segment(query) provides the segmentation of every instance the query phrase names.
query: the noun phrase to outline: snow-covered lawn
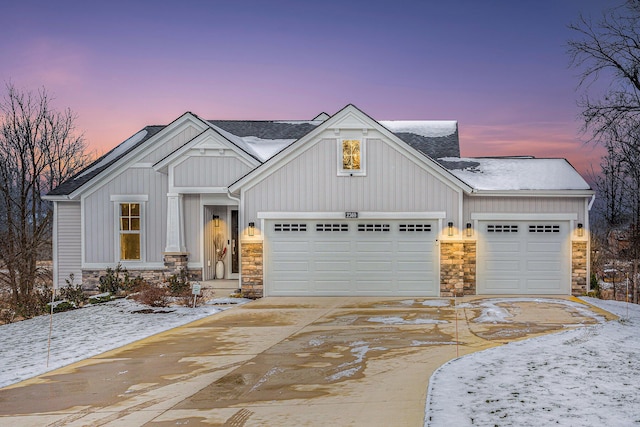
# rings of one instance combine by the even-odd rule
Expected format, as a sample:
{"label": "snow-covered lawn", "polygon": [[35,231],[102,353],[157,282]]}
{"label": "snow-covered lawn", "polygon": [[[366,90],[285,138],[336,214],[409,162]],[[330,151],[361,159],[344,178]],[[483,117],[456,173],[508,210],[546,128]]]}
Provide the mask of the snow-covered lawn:
{"label": "snow-covered lawn", "polygon": [[427,402],[425,426],[562,426],[623,426],[640,425],[640,306],[621,302],[584,298],[584,300],[619,316],[620,320],[603,323],[514,343],[465,356],[449,362],[436,371],[431,378]]}
{"label": "snow-covered lawn", "polygon": [[132,301],[123,299],[101,304],[88,306],[81,309],[54,314],[49,362],[47,367],[47,354],[50,316],[42,316],[19,322],[0,326],[0,388],[87,358],[155,334],[219,312],[239,303],[244,303],[249,300],[224,298],[211,300],[206,304],[195,308],[179,307],[159,308],[153,309],[156,313],[146,314],[134,312],[151,308]]}

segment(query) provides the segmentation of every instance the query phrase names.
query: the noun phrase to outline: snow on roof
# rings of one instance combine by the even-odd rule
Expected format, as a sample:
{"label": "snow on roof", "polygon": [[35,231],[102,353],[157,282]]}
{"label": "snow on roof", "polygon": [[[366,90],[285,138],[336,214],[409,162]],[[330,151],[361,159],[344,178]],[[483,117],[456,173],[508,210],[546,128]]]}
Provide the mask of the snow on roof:
{"label": "snow on roof", "polygon": [[472,187],[478,190],[589,190],[590,186],[574,168],[564,159],[508,158],[460,158],[448,157],[437,160],[454,175]]}
{"label": "snow on roof", "polygon": [[262,162],[264,162],[295,141],[297,139],[264,139],[254,136],[239,137],[215,125],[210,123],[210,125],[226,138],[248,153]]}
{"label": "snow on roof", "polygon": [[253,136],[249,136],[241,138],[253,153],[263,162],[269,159],[292,143],[296,141],[295,139],[263,139]]}
{"label": "snow on roof", "polygon": [[105,166],[111,162],[116,159],[121,155],[128,151],[143,139],[144,139],[147,134],[147,130],[143,129],[132,136],[117,146],[109,152],[98,161],[92,166],[76,176],[74,179],[77,179],[83,176],[88,174],[94,170]]}
{"label": "snow on roof", "polygon": [[457,129],[457,121],[414,121],[403,120],[399,121],[378,121],[381,124],[393,133],[411,133],[427,137],[442,137],[454,134]]}

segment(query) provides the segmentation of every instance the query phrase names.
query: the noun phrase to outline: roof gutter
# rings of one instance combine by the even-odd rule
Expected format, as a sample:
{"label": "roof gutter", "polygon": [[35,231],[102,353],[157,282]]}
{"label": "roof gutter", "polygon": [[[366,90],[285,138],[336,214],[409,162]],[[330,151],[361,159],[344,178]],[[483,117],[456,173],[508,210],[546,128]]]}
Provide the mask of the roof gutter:
{"label": "roof gutter", "polygon": [[596,194],[594,193],[591,197],[591,199],[588,205],[588,211],[591,211],[591,209],[594,203],[596,198]]}

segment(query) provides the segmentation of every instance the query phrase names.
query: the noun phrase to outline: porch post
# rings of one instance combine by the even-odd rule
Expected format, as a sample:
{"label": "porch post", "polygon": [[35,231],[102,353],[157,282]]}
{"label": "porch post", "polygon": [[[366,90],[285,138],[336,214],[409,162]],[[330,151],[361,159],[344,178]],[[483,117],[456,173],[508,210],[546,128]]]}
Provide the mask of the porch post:
{"label": "porch post", "polygon": [[184,222],[183,211],[182,194],[174,193],[167,193],[167,235],[165,253],[186,253],[186,248],[184,240]]}

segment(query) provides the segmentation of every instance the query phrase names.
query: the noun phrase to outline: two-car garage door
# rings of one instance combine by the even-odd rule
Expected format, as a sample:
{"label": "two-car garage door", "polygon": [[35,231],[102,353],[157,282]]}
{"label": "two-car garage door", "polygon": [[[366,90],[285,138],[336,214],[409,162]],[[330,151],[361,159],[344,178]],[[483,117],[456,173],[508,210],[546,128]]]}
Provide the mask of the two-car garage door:
{"label": "two-car garage door", "polygon": [[335,296],[339,295],[386,296],[396,295],[439,296],[436,236],[438,221],[430,220],[267,220],[265,224],[265,294],[272,296],[303,295]]}
{"label": "two-car garage door", "polygon": [[[437,220],[265,220],[265,294],[273,296],[311,295],[325,296],[349,295],[394,296],[439,296],[438,235]],[[482,221],[477,222],[477,279],[476,286],[478,295],[497,294],[520,294],[533,295],[570,293],[571,266],[570,221]]]}
{"label": "two-car garage door", "polygon": [[479,230],[477,254],[477,294],[570,294],[570,234],[568,221],[480,221],[478,225]]}

